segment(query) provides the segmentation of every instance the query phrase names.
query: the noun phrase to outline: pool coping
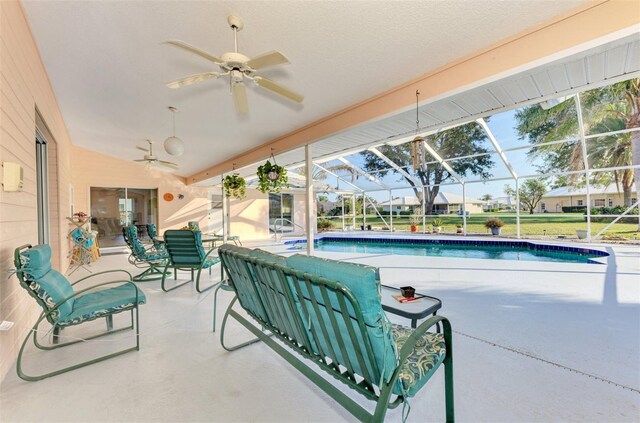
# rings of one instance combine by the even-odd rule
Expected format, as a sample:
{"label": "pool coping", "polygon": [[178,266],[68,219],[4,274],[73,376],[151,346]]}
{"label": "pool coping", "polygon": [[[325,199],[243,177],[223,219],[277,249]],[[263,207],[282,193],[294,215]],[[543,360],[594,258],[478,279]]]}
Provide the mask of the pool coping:
{"label": "pool coping", "polygon": [[[466,239],[453,239],[450,237],[434,237],[398,235],[390,234],[367,234],[364,236],[360,234],[348,233],[341,234],[335,233],[327,233],[314,236],[314,243],[323,240],[348,241],[361,241],[373,243],[378,243],[391,242],[413,244],[450,245],[515,247],[526,248],[530,250],[565,252],[581,255],[592,255],[597,257],[588,258],[586,264],[606,264],[599,260],[611,256],[608,252],[597,249],[581,247],[577,247],[543,243],[539,243],[527,240],[515,240],[509,239],[499,240],[493,239],[489,240],[476,238]],[[308,242],[305,238],[286,240],[283,245],[294,245]]]}

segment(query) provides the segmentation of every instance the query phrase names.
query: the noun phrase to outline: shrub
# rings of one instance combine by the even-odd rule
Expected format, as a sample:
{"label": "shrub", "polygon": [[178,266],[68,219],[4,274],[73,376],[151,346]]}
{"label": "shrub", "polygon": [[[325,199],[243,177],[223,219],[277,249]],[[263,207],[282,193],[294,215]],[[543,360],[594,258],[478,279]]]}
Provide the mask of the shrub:
{"label": "shrub", "polygon": [[504,226],[504,222],[500,219],[499,218],[491,217],[486,220],[484,226],[489,229],[494,228],[500,228]]}
{"label": "shrub", "polygon": [[409,210],[405,211],[400,211],[399,214],[401,216],[409,216],[413,214],[413,212]]}
{"label": "shrub", "polygon": [[[591,208],[591,222],[601,222],[608,223],[613,221],[616,217],[600,217],[597,215],[619,215],[623,213],[628,208],[624,206],[616,206],[614,207],[605,207]],[[616,222],[623,223],[638,223],[638,217],[631,217],[627,215],[638,215],[638,209],[639,208],[635,207],[626,215]],[[586,222],[586,210],[584,213],[584,219]]]}
{"label": "shrub", "polygon": [[435,218],[432,222],[432,224],[434,227],[438,227],[442,226],[443,220],[439,218]]}
{"label": "shrub", "polygon": [[320,231],[324,231],[329,230],[334,228],[334,226],[333,222],[327,219],[318,219],[317,222],[317,230]]}
{"label": "shrub", "polygon": [[586,212],[586,206],[563,206],[562,208],[562,212],[565,213],[581,213]]}

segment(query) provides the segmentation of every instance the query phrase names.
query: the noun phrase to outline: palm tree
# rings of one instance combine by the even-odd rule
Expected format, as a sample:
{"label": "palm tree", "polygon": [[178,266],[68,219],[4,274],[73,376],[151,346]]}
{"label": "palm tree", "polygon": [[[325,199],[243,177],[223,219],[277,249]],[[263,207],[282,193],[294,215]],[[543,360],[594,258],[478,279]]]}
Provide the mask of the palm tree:
{"label": "palm tree", "polygon": [[[544,154],[547,169],[583,170],[585,166],[580,142],[538,146],[536,145],[569,137],[578,134],[578,124],[575,101],[565,101],[547,111],[538,105],[530,106],[517,112],[515,116],[517,121],[516,129],[522,139],[526,139],[535,146],[530,150],[529,155]],[[636,78],[582,93],[580,97],[586,134],[594,134],[632,128],[640,126],[640,79]],[[602,137],[590,140],[587,145],[587,151],[590,168],[601,168],[640,165],[640,132],[634,131],[620,135]],[[633,182],[636,181],[636,197],[640,199],[640,168],[612,171],[613,181],[610,176],[603,172],[594,174],[590,183],[603,185],[614,182],[623,190],[624,203],[628,208],[631,204]],[[573,175],[568,178],[569,184],[576,185],[587,183],[580,175]]]}

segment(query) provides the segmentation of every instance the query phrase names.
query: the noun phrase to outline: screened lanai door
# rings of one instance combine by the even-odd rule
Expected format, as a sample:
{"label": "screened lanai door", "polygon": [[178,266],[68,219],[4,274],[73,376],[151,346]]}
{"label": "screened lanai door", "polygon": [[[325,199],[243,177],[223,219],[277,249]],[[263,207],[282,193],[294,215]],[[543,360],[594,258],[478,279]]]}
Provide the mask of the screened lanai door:
{"label": "screened lanai door", "polygon": [[158,218],[158,206],[157,189],[118,188],[96,187],[91,187],[90,191],[91,197],[91,216],[92,230],[98,232],[98,240],[101,248],[125,246],[122,234],[122,227],[132,224],[137,227],[139,238],[144,240],[148,237],[146,229],[146,224],[157,224]]}

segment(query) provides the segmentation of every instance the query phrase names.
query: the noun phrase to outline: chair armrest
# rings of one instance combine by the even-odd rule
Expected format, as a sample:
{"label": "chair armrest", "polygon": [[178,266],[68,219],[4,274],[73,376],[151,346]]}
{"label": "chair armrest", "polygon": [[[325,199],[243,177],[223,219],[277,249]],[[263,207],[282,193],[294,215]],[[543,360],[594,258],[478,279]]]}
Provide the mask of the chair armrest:
{"label": "chair armrest", "polygon": [[123,272],[127,274],[129,277],[131,281],[132,277],[131,273],[125,270],[119,269],[115,269],[117,270],[112,270],[104,271],[92,274],[88,276],[82,278],[78,280],[71,284],[72,286],[78,284],[78,283],[86,280],[95,276],[96,276],[108,273]]}
{"label": "chair armrest", "polygon": [[217,250],[217,249],[218,248],[214,247],[212,248],[208,251],[203,259],[203,262],[205,262],[211,253]]}

